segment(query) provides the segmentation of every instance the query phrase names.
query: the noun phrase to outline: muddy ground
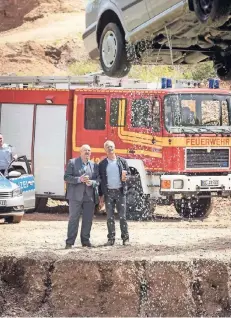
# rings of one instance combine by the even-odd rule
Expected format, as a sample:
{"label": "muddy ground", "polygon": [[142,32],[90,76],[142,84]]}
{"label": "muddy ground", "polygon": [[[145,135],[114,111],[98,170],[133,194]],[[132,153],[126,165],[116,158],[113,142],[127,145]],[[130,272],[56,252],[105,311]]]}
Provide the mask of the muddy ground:
{"label": "muddy ground", "polygon": [[82,248],[78,239],[75,247],[71,250],[64,250],[66,234],[68,214],[48,214],[42,213],[26,214],[21,224],[0,224],[0,316],[4,317],[9,316],[110,316],[140,316],[144,317],[157,316],[161,317],[174,316],[180,317],[185,316],[231,316],[231,225],[230,200],[216,200],[214,210],[208,219],[201,221],[186,221],[179,218],[172,207],[157,207],[155,220],[146,222],[129,222],[130,236],[130,246],[122,246],[120,238],[119,224],[117,219],[117,238],[115,247],[103,247],[107,233],[105,216],[98,216],[94,218],[91,241],[96,247],[91,249]]}

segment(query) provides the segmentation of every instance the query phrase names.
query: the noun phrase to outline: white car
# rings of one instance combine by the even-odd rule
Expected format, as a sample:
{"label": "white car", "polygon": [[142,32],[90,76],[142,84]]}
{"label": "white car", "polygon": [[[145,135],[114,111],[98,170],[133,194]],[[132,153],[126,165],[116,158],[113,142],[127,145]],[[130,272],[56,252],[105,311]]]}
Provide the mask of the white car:
{"label": "white car", "polygon": [[22,161],[25,166],[25,170],[23,172],[22,169],[23,168],[17,169],[17,165],[14,167],[15,161],[14,159],[3,176],[0,172],[0,219],[5,219],[6,222],[11,223],[20,223],[23,217],[25,210],[34,209],[35,205],[35,184],[34,177],[31,173],[30,166],[25,156],[21,156],[16,160]]}
{"label": "white car", "polygon": [[231,80],[231,0],[99,0],[89,0],[86,9],[86,29],[83,35],[84,43],[91,59],[100,59],[101,67],[106,75],[112,77],[122,77],[128,74],[132,64],[160,64],[164,65],[189,64],[195,64],[206,61],[213,61],[218,76],[223,80]]}

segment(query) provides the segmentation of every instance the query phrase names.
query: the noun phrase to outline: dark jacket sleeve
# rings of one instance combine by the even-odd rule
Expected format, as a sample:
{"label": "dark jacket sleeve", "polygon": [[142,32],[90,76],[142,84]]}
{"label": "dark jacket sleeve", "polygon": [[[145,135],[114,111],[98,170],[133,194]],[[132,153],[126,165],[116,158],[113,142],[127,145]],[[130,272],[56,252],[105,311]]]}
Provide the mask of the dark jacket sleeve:
{"label": "dark jacket sleeve", "polygon": [[131,175],[131,172],[126,159],[120,157],[120,160],[122,165],[122,169],[127,171],[127,181]]}
{"label": "dark jacket sleeve", "polygon": [[99,169],[99,173],[100,181],[98,191],[99,192],[99,196],[103,196],[102,187],[102,169],[103,165],[102,167],[102,162],[100,162],[98,167]]}
{"label": "dark jacket sleeve", "polygon": [[124,159],[125,170],[127,171],[127,176],[129,177],[131,175],[130,168],[129,167],[126,159]]}
{"label": "dark jacket sleeve", "polygon": [[64,181],[71,184],[77,184],[81,183],[80,178],[81,177],[78,177],[74,176],[74,166],[72,158],[71,160],[69,160],[68,164],[67,164],[64,176]]}
{"label": "dark jacket sleeve", "polygon": [[99,186],[100,184],[100,180],[99,169],[99,165],[95,163],[94,166],[95,177],[93,178],[94,184],[94,186]]}

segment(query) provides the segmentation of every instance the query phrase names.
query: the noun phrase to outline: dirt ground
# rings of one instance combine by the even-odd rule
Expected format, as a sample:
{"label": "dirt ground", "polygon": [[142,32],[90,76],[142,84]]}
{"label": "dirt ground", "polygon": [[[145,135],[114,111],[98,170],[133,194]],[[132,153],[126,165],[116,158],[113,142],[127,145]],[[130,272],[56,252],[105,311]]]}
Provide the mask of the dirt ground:
{"label": "dirt ground", "polygon": [[195,220],[184,221],[175,212],[173,207],[158,207],[156,211],[156,217],[153,221],[141,222],[129,222],[130,238],[130,246],[123,247],[121,243],[119,225],[118,219],[116,222],[117,234],[116,244],[113,248],[103,247],[103,243],[105,243],[107,238],[106,217],[102,215],[94,218],[91,241],[95,245],[95,249],[90,249],[82,248],[78,237],[75,247],[70,251],[64,250],[68,218],[68,214],[50,214],[40,213],[26,214],[23,220],[20,224],[0,224],[0,236],[1,246],[0,251],[1,255],[10,255],[23,256],[29,253],[39,252],[52,253],[64,255],[70,253],[77,253],[80,258],[95,258],[102,257],[106,259],[118,259],[122,258],[133,259],[148,258],[160,260],[179,260],[192,259],[196,257],[227,260],[231,260],[231,211],[230,206],[231,202],[229,200],[215,199],[214,209],[210,216],[203,221]]}
{"label": "dirt ground", "polygon": [[10,75],[14,74],[19,75],[69,75],[69,66],[76,62],[85,62],[88,58],[82,39],[82,34],[85,27],[85,17],[84,13],[85,3],[83,0],[21,0],[0,0],[0,31],[1,35],[0,40],[0,71],[2,75]]}
{"label": "dirt ground", "polygon": [[0,317],[131,317],[231,317],[231,229],[230,200],[215,200],[214,210],[208,219],[201,221],[187,221],[180,219],[172,207],[158,207],[154,221],[142,222],[129,222],[130,245],[125,247],[121,244],[118,218],[116,222],[117,237],[115,247],[104,247],[107,232],[105,215],[95,216],[90,240],[96,246],[91,249],[81,247],[79,237],[73,250],[64,250],[68,217],[67,213],[40,213],[26,214],[21,224],[0,224]]}

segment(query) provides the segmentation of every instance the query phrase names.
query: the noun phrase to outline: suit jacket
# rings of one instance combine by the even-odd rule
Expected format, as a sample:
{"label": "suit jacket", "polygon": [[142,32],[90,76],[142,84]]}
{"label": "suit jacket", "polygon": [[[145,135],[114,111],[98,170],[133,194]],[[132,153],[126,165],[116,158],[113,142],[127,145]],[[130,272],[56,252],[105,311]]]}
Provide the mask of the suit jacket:
{"label": "suit jacket", "polygon": [[88,186],[80,181],[80,178],[84,173],[82,161],[80,157],[79,157],[77,158],[70,159],[67,165],[64,176],[64,181],[66,181],[67,185],[67,187],[66,198],[70,200],[82,201],[85,192],[90,199],[95,201],[95,194],[98,187],[100,181],[98,165],[89,160],[89,162],[86,173],[89,175],[90,180],[94,181],[92,186]]}
{"label": "suit jacket", "polygon": [[[99,165],[100,185],[99,190],[99,194],[100,196],[105,195],[107,195],[108,190],[107,171],[108,159],[106,158],[100,162]],[[130,170],[127,162],[124,158],[117,156],[117,162],[119,169],[120,177],[122,184],[122,190],[124,195],[126,194],[127,190],[127,182],[123,182],[122,179],[122,170],[126,170],[127,172],[127,181],[129,178],[130,174]]]}

